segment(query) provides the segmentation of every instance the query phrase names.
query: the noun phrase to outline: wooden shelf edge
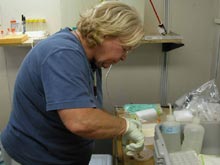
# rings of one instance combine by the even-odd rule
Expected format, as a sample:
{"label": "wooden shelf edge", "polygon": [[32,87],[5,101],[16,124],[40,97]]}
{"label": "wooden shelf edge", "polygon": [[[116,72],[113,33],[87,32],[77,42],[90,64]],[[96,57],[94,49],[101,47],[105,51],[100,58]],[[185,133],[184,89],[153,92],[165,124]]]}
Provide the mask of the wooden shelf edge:
{"label": "wooden shelf edge", "polygon": [[220,24],[220,18],[215,18],[214,21],[216,24]]}
{"label": "wooden shelf edge", "polygon": [[26,47],[32,47],[33,46],[40,41],[45,39],[47,37],[42,37],[40,38],[29,38],[25,41],[20,43],[11,43],[1,44],[0,42],[0,46],[7,47],[7,46],[11,46]]}
{"label": "wooden shelf edge", "polygon": [[142,44],[149,43],[182,43],[183,37],[180,35],[173,32],[171,32],[166,35],[159,35],[161,34],[151,35],[152,34],[148,35],[145,35],[141,42]]}

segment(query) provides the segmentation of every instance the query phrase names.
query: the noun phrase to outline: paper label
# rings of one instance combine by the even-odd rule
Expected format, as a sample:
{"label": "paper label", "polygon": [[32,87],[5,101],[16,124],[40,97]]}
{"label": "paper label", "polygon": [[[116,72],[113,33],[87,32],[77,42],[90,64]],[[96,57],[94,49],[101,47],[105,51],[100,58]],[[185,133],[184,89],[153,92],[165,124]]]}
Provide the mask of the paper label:
{"label": "paper label", "polygon": [[162,124],[161,131],[162,133],[167,134],[175,134],[180,132],[180,126],[163,126]]}

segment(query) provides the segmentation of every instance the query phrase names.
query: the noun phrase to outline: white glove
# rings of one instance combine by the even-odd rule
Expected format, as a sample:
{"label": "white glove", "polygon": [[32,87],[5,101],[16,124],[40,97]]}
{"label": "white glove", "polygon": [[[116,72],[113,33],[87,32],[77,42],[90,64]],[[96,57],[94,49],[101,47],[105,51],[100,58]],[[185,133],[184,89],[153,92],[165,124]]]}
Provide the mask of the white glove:
{"label": "white glove", "polygon": [[141,151],[143,150],[144,146],[144,135],[141,130],[141,123],[139,121],[132,119],[125,118],[127,126],[126,133],[125,131],[124,137],[131,142],[127,145],[126,146],[126,155],[130,156],[134,156],[135,155]]}

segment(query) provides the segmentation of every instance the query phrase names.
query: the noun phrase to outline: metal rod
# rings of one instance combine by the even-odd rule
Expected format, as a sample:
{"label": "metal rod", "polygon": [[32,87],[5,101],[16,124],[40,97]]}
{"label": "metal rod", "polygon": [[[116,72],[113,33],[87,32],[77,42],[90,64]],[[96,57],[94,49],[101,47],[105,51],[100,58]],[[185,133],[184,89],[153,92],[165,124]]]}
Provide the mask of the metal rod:
{"label": "metal rod", "polygon": [[217,56],[215,68],[215,77],[214,77],[216,81],[218,77],[219,60],[220,56],[220,33],[218,36],[218,42],[217,46],[218,44],[217,49]]}
{"label": "metal rod", "polygon": [[[160,88],[161,96],[160,101],[162,106],[165,105],[163,106],[167,105],[167,92],[168,88],[167,90],[168,73],[168,67],[167,63],[168,61],[168,54],[169,53],[165,52],[164,51],[162,64],[161,71],[161,79],[160,86],[161,90]],[[164,9],[164,21],[165,27],[167,30],[168,33],[169,31],[169,10],[170,2],[169,0],[165,0]]]}

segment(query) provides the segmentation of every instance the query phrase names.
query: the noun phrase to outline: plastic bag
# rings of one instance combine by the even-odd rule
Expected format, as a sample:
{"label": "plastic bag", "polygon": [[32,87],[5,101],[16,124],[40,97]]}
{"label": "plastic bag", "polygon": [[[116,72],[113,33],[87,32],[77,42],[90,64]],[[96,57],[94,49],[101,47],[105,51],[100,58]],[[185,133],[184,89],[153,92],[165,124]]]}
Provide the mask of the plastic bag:
{"label": "plastic bag", "polygon": [[174,110],[187,110],[191,111],[194,116],[198,116],[201,120],[202,121],[220,121],[220,99],[219,92],[214,80],[211,80],[209,81],[198,88],[181,97],[177,100],[176,101],[174,105]]}

